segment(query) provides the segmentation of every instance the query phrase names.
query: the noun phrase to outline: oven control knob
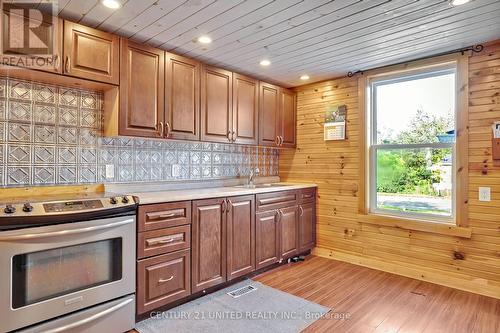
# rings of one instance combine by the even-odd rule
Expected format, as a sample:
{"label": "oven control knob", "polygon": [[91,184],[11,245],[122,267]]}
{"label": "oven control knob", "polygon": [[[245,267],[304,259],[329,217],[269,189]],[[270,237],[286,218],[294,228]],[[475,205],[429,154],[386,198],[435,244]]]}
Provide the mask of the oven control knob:
{"label": "oven control knob", "polygon": [[4,210],[5,213],[8,214],[12,214],[16,212],[16,208],[10,204],[7,204]]}
{"label": "oven control knob", "polygon": [[33,206],[29,203],[25,203],[23,206],[22,210],[25,212],[32,212],[33,210]]}
{"label": "oven control knob", "polygon": [[126,204],[129,203],[129,198],[126,196],[125,195],[122,199],[122,203]]}
{"label": "oven control knob", "polygon": [[115,203],[116,205],[118,201],[117,200],[115,197],[111,197],[110,199],[110,203],[114,205]]}

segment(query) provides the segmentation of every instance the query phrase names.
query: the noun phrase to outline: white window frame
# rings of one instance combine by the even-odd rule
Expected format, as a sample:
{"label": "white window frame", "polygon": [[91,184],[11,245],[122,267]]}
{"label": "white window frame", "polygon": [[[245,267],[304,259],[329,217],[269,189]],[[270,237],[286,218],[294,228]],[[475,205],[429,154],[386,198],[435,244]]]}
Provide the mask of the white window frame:
{"label": "white window frame", "polygon": [[[416,69],[394,74],[381,75],[368,79],[368,85],[367,102],[368,110],[367,133],[368,149],[367,168],[368,172],[367,179],[367,183],[369,187],[367,192],[368,196],[367,204],[369,213],[372,214],[390,216],[415,220],[421,220],[441,223],[452,224],[456,224],[456,184],[456,180],[458,156],[457,142],[449,143],[407,144],[377,144],[376,109],[376,101],[375,94],[377,85],[401,82],[418,79],[433,77],[453,73],[455,76],[455,87],[457,84],[457,73],[458,69],[456,63],[446,63],[440,65],[424,68]],[[377,208],[377,201],[376,178],[376,158],[378,150],[403,149],[418,149],[421,148],[451,148],[453,157],[452,164],[452,209],[451,216],[447,216],[434,214],[411,212],[401,212]],[[455,91],[454,129],[457,134],[458,122],[458,91]]]}

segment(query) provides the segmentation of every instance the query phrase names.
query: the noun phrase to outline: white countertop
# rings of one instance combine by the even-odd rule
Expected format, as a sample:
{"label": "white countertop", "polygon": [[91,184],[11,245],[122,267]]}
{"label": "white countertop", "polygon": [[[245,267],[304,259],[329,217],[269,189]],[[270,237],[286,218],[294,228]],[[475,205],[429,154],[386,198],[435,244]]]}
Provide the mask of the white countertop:
{"label": "white countertop", "polygon": [[318,187],[316,184],[306,183],[292,183],[280,182],[278,186],[273,186],[257,188],[248,188],[237,186],[230,186],[206,188],[187,189],[183,189],[159,191],[127,192],[127,194],[137,196],[139,199],[140,204],[150,204],[171,202],[180,201],[204,199],[222,197],[226,197],[264,193],[288,190],[294,190],[314,187]]}

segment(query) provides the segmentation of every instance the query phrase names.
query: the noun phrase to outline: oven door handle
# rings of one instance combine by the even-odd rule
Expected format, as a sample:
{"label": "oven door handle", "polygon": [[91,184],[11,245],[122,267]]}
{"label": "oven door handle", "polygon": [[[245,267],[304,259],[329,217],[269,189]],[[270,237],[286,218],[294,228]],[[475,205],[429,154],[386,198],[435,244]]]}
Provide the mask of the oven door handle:
{"label": "oven door handle", "polygon": [[27,240],[40,238],[57,237],[76,234],[91,232],[99,230],[113,228],[132,223],[135,221],[132,218],[117,222],[100,225],[83,228],[66,230],[57,231],[41,233],[36,233],[16,235],[0,236],[0,241]]}
{"label": "oven door handle", "polygon": [[64,332],[75,328],[91,322],[95,321],[116,311],[122,308],[134,300],[129,298],[103,311],[78,321],[62,326],[44,331],[42,333],[55,333]]}

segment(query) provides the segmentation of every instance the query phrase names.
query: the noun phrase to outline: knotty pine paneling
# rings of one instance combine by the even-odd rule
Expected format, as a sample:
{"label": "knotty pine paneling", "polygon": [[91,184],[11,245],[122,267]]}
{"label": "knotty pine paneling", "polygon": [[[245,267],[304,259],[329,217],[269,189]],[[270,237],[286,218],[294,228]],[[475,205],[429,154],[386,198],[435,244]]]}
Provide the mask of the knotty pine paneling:
{"label": "knotty pine paneling", "polygon": [[[469,239],[364,223],[358,211],[359,161],[360,119],[358,113],[358,84],[356,78],[341,78],[297,88],[297,150],[283,151],[280,155],[280,175],[284,181],[312,181],[318,184],[317,222],[317,254],[460,289],[500,298],[500,166],[494,166],[491,156],[491,123],[500,118],[500,41],[489,44],[484,51],[469,58],[469,174],[468,178],[469,192],[468,222],[473,236]],[[323,142],[323,126],[325,106],[330,103],[348,104],[347,141]],[[477,195],[479,186],[490,186],[492,190],[492,202],[478,202]],[[464,260],[456,260],[453,255],[456,250],[466,255]]]}

